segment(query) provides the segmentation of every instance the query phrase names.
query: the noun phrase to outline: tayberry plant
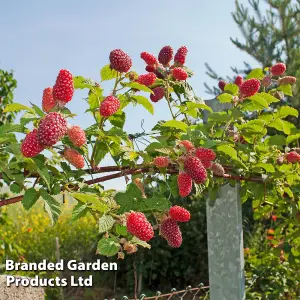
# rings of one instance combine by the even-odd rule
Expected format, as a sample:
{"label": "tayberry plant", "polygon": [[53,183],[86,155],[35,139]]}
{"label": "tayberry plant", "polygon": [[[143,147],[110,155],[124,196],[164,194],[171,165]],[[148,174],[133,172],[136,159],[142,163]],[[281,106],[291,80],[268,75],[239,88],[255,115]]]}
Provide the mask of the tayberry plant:
{"label": "tayberry plant", "polygon": [[[78,200],[71,217],[75,220],[89,213],[98,220],[98,229],[102,236],[98,244],[98,254],[123,258],[125,254],[135,253],[141,247],[149,248],[153,238],[163,238],[172,247],[179,248],[184,240],[180,230],[180,223],[189,221],[193,217],[184,207],[172,206],[172,197],[187,197],[192,194],[203,195],[212,199],[216,198],[220,186],[228,182],[233,185],[239,182],[242,201],[252,201],[255,219],[276,217],[276,227],[272,235],[272,246],[274,251],[283,251],[289,259],[294,260],[300,255],[299,225],[300,221],[300,173],[299,169],[300,155],[299,141],[300,131],[286,118],[298,116],[298,111],[287,104],[286,96],[291,96],[296,77],[284,76],[286,67],[282,62],[265,69],[253,69],[246,78],[238,76],[233,83],[219,82],[220,92],[216,99],[228,107],[223,112],[215,112],[197,96],[188,81],[194,73],[186,67],[187,47],[181,46],[174,55],[172,46],[164,46],[157,56],[142,51],[141,57],[146,63],[145,74],[138,74],[132,70],[132,59],[121,48],[111,51],[108,64],[101,68],[101,82],[80,76],[73,76],[69,70],[60,70],[53,87],[47,87],[43,92],[41,108],[34,104],[27,106],[17,103],[7,104],[3,114],[22,112],[19,123],[2,125],[0,129],[1,178],[17,196],[1,201],[0,207],[21,201],[26,210],[31,209],[40,198],[53,224],[57,221],[66,195]],[[150,132],[129,133],[124,130],[126,119],[124,108],[130,105],[141,105],[152,115],[162,101],[166,101],[170,111],[169,119],[158,122]],[[86,129],[68,124],[69,120],[77,118],[67,107],[77,89],[87,90],[85,114],[95,122]],[[100,183],[124,176],[127,186],[126,191],[106,190]],[[112,81],[111,91],[103,91],[102,81]],[[103,159],[109,155],[116,164],[110,166],[103,165]],[[137,146],[140,140],[146,145],[142,149]],[[281,106],[272,105],[281,101]]]}

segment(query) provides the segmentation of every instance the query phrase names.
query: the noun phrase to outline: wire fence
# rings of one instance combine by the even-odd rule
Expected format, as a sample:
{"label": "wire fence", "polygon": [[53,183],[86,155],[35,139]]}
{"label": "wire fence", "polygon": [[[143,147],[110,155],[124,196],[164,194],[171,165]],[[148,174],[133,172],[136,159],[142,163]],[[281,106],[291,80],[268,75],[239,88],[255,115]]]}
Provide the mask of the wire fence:
{"label": "wire fence", "polygon": [[[209,286],[205,286],[201,282],[197,287],[193,288],[189,285],[186,289],[177,291],[174,287],[169,293],[162,294],[160,291],[157,291],[155,295],[147,297],[147,295],[143,294],[136,298],[130,298],[126,296],[122,296],[121,300],[197,300],[208,300],[209,298]],[[116,300],[114,299],[110,299],[111,300]],[[105,300],[109,300],[109,299],[105,299]]]}

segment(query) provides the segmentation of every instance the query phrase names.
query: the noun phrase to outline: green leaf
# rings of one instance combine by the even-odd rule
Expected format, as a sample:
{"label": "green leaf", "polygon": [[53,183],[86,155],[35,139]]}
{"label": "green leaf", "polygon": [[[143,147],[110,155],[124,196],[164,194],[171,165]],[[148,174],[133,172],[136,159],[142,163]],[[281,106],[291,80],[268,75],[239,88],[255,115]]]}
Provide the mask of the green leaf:
{"label": "green leaf", "polygon": [[263,168],[266,172],[270,172],[271,173],[275,172],[275,170],[272,164],[264,163],[259,163],[254,165],[253,164],[253,168]]}
{"label": "green leaf", "polygon": [[218,146],[217,147],[217,151],[222,152],[226,154],[232,158],[233,159],[237,159],[237,152],[232,146],[228,145],[220,145]]}
{"label": "green leaf", "polygon": [[80,202],[78,202],[74,208],[73,208],[71,220],[74,221],[75,221],[85,216],[89,210],[87,204],[84,204]]}
{"label": "green leaf", "polygon": [[278,111],[279,112],[275,113],[274,117],[284,118],[288,116],[291,116],[298,117],[298,111],[296,109],[289,106],[281,106]]}
{"label": "green leaf", "polygon": [[268,103],[269,104],[276,102],[279,102],[280,100],[270,94],[263,92],[256,94],[258,95],[266,100]]}
{"label": "green leaf", "polygon": [[286,143],[287,145],[298,139],[300,139],[300,133],[296,133],[298,134],[289,135],[286,139]]}
{"label": "green leaf", "polygon": [[280,85],[277,89],[277,90],[282,91],[285,95],[289,96],[293,96],[292,90],[292,86],[289,84],[285,84],[287,85]]}
{"label": "green leaf", "polygon": [[231,103],[233,99],[233,96],[229,94],[225,93],[223,93],[221,94],[216,98],[221,102],[219,103]]}
{"label": "green leaf", "polygon": [[118,205],[120,205],[119,212],[120,213],[129,212],[130,210],[134,210],[135,206],[135,202],[140,200],[140,202],[142,198],[142,194],[141,192],[137,187],[136,185],[131,183],[132,184],[127,185],[127,189],[126,192],[120,192],[116,194],[114,198]]}
{"label": "green leaf", "polygon": [[106,65],[102,68],[100,72],[101,80],[104,81],[110,80],[116,78],[118,74],[119,73],[115,70],[111,69],[109,64],[107,65]]}
{"label": "green leaf", "polygon": [[152,93],[153,95],[153,91],[151,89],[144,85],[140,84],[136,82],[131,82],[123,84],[123,85],[127,87],[128,87],[142,91]]}
{"label": "green leaf", "polygon": [[38,158],[38,157],[31,158],[33,159],[34,163],[35,161],[37,167],[37,171],[41,177],[45,182],[48,188],[50,189],[50,184],[51,180],[49,172],[43,160]]}
{"label": "green leaf", "polygon": [[264,98],[257,95],[252,96],[247,98],[248,99],[255,102],[260,105],[264,108],[268,108],[269,106],[268,102]]}
{"label": "green leaf", "polygon": [[52,225],[53,225],[56,223],[61,212],[61,208],[59,203],[51,196],[48,194],[46,190],[42,189],[40,189],[40,194],[45,201],[45,209],[47,212],[50,218]]}
{"label": "green leaf", "polygon": [[18,124],[4,124],[0,126],[0,135],[2,135],[13,132],[17,132],[22,133],[24,129],[24,127],[22,125]]}
{"label": "green leaf", "polygon": [[16,194],[20,193],[21,192],[23,188],[18,184],[16,183],[12,183],[9,187],[11,192],[15,193]]}
{"label": "green leaf", "polygon": [[175,120],[171,120],[166,122],[161,126],[168,127],[179,129],[186,132],[188,127],[188,125],[181,121]]}
{"label": "green leaf", "polygon": [[147,98],[143,96],[139,96],[135,95],[136,96],[132,96],[132,97],[137,103],[141,105],[149,112],[153,115],[154,113],[154,109],[152,104]]}
{"label": "green leaf", "polygon": [[34,112],[34,110],[30,108],[29,107],[22,104],[16,103],[11,103],[13,104],[8,104],[3,111],[4,113],[9,112],[17,112],[25,110],[26,111]]}
{"label": "green leaf", "polygon": [[224,88],[224,91],[227,92],[228,92],[233,95],[238,95],[239,89],[239,88],[236,84],[230,83],[228,84],[226,84]]}
{"label": "green leaf", "polygon": [[40,196],[38,191],[37,191],[33,188],[29,188],[31,189],[26,190],[22,200],[23,207],[27,210],[28,210],[35,204],[39,197]]}
{"label": "green leaf", "polygon": [[95,111],[93,110],[99,109],[100,103],[100,99],[98,95],[94,93],[90,93],[88,97],[89,109],[91,111]]}
{"label": "green leaf", "polygon": [[117,234],[122,236],[126,236],[128,235],[127,228],[126,226],[123,226],[119,224],[116,224],[116,232]]}
{"label": "green leaf", "polygon": [[120,249],[120,245],[118,243],[117,244],[113,238],[107,238],[103,237],[98,243],[97,249],[99,254],[109,257],[114,255],[117,254]]}
{"label": "green leaf", "polygon": [[286,143],[286,137],[282,135],[275,135],[268,137],[265,141],[265,143],[268,145],[276,145],[280,146],[281,145],[285,145]]}
{"label": "green leaf", "polygon": [[43,117],[45,115],[43,111],[36,105],[32,103],[31,104],[32,106],[37,115],[40,115],[38,116]]}
{"label": "green leaf", "polygon": [[108,207],[105,203],[101,202],[101,200],[98,195],[91,193],[70,193],[69,195],[73,197],[77,200],[87,204],[90,206],[87,206],[91,208],[94,210],[104,213],[108,211]]}
{"label": "green leaf", "polygon": [[260,68],[255,68],[257,69],[253,69],[247,76],[246,79],[256,78],[257,79],[262,80],[264,77],[264,73],[262,69]]}
{"label": "green leaf", "polygon": [[106,143],[102,141],[98,140],[97,140],[94,147],[95,147],[94,164],[98,166],[101,161],[109,151],[109,149]]}
{"label": "green leaf", "polygon": [[208,105],[200,103],[197,103],[189,101],[185,103],[188,109],[188,110],[199,109],[207,110],[212,113],[213,111]]}
{"label": "green leaf", "polygon": [[102,233],[109,231],[113,226],[115,222],[114,218],[112,216],[108,215],[104,215],[100,218],[99,219],[99,232]]}
{"label": "green leaf", "polygon": [[135,236],[129,241],[133,244],[135,244],[141,246],[145,248],[151,249],[151,246],[146,242],[139,239]]}
{"label": "green leaf", "polygon": [[286,134],[290,134],[291,133],[291,129],[295,128],[294,124],[291,123],[287,121],[280,119],[276,119],[268,124],[268,126],[277,129],[278,131],[282,131]]}
{"label": "green leaf", "polygon": [[112,125],[117,127],[119,128],[123,128],[125,123],[126,117],[126,116],[125,112],[121,111],[123,112],[118,112],[113,115],[109,117],[109,120]]}
{"label": "green leaf", "polygon": [[82,76],[75,76],[77,77],[73,77],[74,88],[77,89],[82,89],[87,88],[89,89],[96,88],[96,82],[89,78],[85,78]]}
{"label": "green leaf", "polygon": [[162,212],[166,210],[170,207],[170,203],[168,199],[161,195],[156,194],[153,197],[146,199],[138,205],[138,210],[142,212],[153,211],[157,211]]}

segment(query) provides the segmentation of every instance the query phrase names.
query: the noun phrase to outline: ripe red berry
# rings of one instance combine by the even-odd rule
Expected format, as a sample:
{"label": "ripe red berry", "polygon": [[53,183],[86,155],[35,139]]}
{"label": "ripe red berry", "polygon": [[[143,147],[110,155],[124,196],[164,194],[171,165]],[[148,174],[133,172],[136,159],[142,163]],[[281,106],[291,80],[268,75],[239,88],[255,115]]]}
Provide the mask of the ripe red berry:
{"label": "ripe red berry", "polygon": [[289,84],[295,84],[297,80],[297,78],[292,76],[287,76],[283,77],[278,80],[278,83],[279,85],[284,84],[282,85]]}
{"label": "ripe red berry", "polygon": [[249,79],[245,81],[244,81],[240,87],[240,92],[243,97],[248,97],[252,96],[258,92],[260,88],[260,82],[258,79],[252,78],[253,79]]}
{"label": "ripe red berry", "polygon": [[189,77],[188,76],[187,72],[183,69],[179,67],[177,67],[173,69],[172,72],[173,77],[177,80],[185,80]]}
{"label": "ripe red berry", "polygon": [[190,156],[186,158],[184,162],[184,169],[186,173],[190,175],[195,182],[195,183],[200,184],[205,182],[207,178],[207,173],[199,158],[191,156]]}
{"label": "ripe red berry", "polygon": [[195,155],[202,161],[202,160],[206,160],[210,161],[215,160],[216,156],[216,153],[211,149],[209,149],[201,147],[199,148],[197,148],[196,151]]}
{"label": "ripe red berry", "polygon": [[178,248],[181,246],[182,242],[182,235],[179,227],[176,221],[175,221],[170,218],[167,219],[161,223],[160,231],[162,235],[167,241],[169,245],[170,246],[174,248]]}
{"label": "ripe red berry", "polygon": [[163,65],[166,66],[169,64],[173,57],[173,51],[172,47],[168,46],[164,46],[160,51],[158,57],[159,62]]}
{"label": "ripe red berry", "polygon": [[125,72],[125,73],[129,71],[132,65],[132,61],[129,55],[124,52],[124,51],[120,49],[116,49],[112,51],[111,51],[109,56],[110,64],[111,69],[113,69],[119,72]]}
{"label": "ripe red berry", "polygon": [[112,115],[117,112],[120,106],[120,100],[113,96],[108,96],[101,102],[100,107],[100,115],[104,117],[108,117]]}
{"label": "ripe red berry", "polygon": [[176,205],[172,207],[171,207],[169,211],[169,214],[172,220],[179,222],[188,222],[190,219],[190,215],[189,211],[182,207]]}
{"label": "ripe red berry", "polygon": [[153,55],[147,52],[142,52],[140,56],[146,63],[148,65],[154,65],[158,64],[158,62],[157,58]]}
{"label": "ripe red berry", "polygon": [[153,89],[153,94],[150,95],[150,98],[152,102],[157,102],[163,98],[165,93],[165,91],[163,87],[157,87]]}
{"label": "ripe red berry", "polygon": [[218,83],[219,88],[223,91],[224,91],[224,89],[227,84],[227,82],[223,80],[220,80]]}
{"label": "ripe red berry", "polygon": [[243,77],[239,75],[238,75],[235,80],[235,84],[239,86],[243,83]]}
{"label": "ripe red berry", "polygon": [[144,74],[139,76],[137,80],[138,83],[141,84],[142,84],[146,86],[150,86],[154,83],[156,79],[156,75],[155,74],[151,72],[151,73]]}
{"label": "ripe red berry", "polygon": [[262,80],[262,85],[265,87],[269,87],[272,83],[272,81],[270,77],[269,76],[265,76]]}
{"label": "ripe red berry", "polygon": [[45,149],[45,147],[41,144],[40,143],[37,137],[37,129],[34,129],[34,130],[27,134],[21,145],[21,151],[24,157],[33,157],[37,155]]}
{"label": "ripe red berry", "polygon": [[286,70],[286,65],[283,63],[277,63],[271,67],[270,70],[272,76],[279,76],[283,74]]}
{"label": "ripe red berry", "polygon": [[153,163],[156,167],[163,168],[168,166],[170,162],[170,159],[167,157],[159,156],[161,157],[156,157],[153,161]]}
{"label": "ripe red berry", "polygon": [[186,197],[191,193],[192,189],[192,179],[188,174],[184,172],[180,172],[177,178],[177,182],[179,190],[179,193],[181,197]]}
{"label": "ripe red berry", "polygon": [[225,171],[221,164],[215,163],[213,161],[211,168],[211,169],[213,173],[214,174],[219,176],[223,176],[225,175]]}
{"label": "ripe red berry", "polygon": [[293,151],[289,152],[286,156],[287,161],[291,163],[295,163],[300,162],[300,153],[299,155],[296,151]]}
{"label": "ripe red berry", "polygon": [[154,72],[152,73],[156,72],[157,67],[156,69],[156,67],[151,65],[147,65],[145,68],[146,71],[149,72]]}
{"label": "ripe red berry", "polygon": [[51,87],[47,87],[49,88],[45,88],[43,92],[42,103],[42,105],[43,111],[48,113],[49,112],[56,106],[57,102],[53,97],[53,91]]}
{"label": "ripe red berry", "polygon": [[55,85],[53,87],[53,98],[61,104],[64,105],[72,99],[74,92],[74,88],[73,77],[71,73],[67,70],[61,69],[58,74]]}
{"label": "ripe red berry", "polygon": [[128,215],[127,220],[127,228],[128,232],[132,234],[138,238],[143,241],[149,241],[154,236],[154,232],[152,226],[143,213],[139,212],[132,212]]}
{"label": "ripe red berry", "polygon": [[191,142],[187,140],[183,140],[179,142],[179,146],[180,145],[184,146],[187,152],[192,151],[195,149],[195,148],[192,142]]}
{"label": "ripe red berry", "polygon": [[67,122],[63,116],[59,113],[55,112],[50,112],[40,121],[37,135],[40,142],[42,144],[46,146],[51,146],[57,143],[67,132]]}
{"label": "ripe red berry", "polygon": [[79,169],[83,168],[85,163],[84,161],[84,157],[76,150],[71,148],[66,148],[64,151],[63,155],[66,160],[75,167]]}
{"label": "ripe red berry", "polygon": [[180,65],[184,65],[185,63],[185,61],[188,50],[185,46],[181,46],[177,51],[174,57],[174,62]]}
{"label": "ripe red berry", "polygon": [[71,142],[72,142],[74,146],[79,147],[83,146],[86,142],[86,136],[84,131],[78,126],[73,126],[69,129],[68,130],[68,136]]}
{"label": "ripe red berry", "polygon": [[212,165],[212,161],[208,160],[201,160],[201,162],[204,168],[206,169],[210,169]]}

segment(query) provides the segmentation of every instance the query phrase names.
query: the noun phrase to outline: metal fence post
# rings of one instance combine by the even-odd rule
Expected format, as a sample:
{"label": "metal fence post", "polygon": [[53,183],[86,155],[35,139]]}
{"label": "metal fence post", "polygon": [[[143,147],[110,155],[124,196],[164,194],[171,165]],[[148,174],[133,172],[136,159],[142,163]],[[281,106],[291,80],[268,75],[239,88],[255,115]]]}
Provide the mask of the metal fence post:
{"label": "metal fence post", "polygon": [[[209,275],[210,299],[215,300],[245,300],[244,256],[242,217],[242,208],[239,195],[239,183],[234,188],[227,184],[221,187],[216,200],[212,201],[208,199],[206,203],[207,217],[208,254],[209,264]],[[215,100],[206,101],[206,104],[212,107],[214,111],[220,111],[226,108],[226,105],[222,104]]]}

